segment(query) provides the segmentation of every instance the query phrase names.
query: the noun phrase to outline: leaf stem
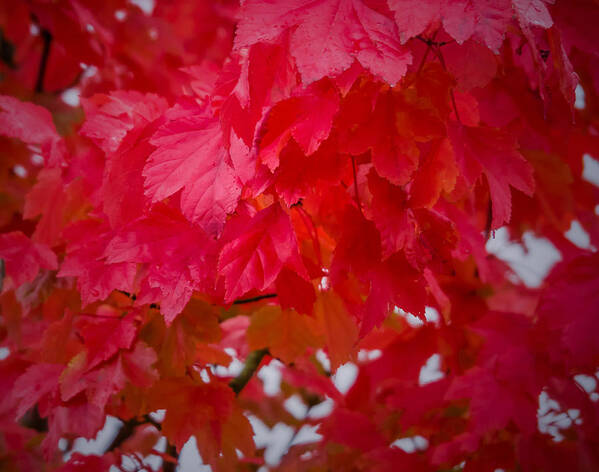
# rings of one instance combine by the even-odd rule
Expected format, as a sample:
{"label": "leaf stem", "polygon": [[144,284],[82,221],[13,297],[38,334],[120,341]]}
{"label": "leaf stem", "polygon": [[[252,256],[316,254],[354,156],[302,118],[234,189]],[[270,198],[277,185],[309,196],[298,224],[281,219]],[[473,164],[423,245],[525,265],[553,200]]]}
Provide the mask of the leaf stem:
{"label": "leaf stem", "polygon": [[439,30],[437,30],[430,39],[425,38],[420,35],[416,36],[416,40],[417,39],[423,42],[428,46],[422,58],[416,73],[413,78],[406,86],[407,87],[411,85],[416,79],[420,74],[426,62],[426,60],[434,45],[436,45],[435,41],[434,41],[437,35]]}
{"label": "leaf stem", "polygon": [[48,57],[49,57],[51,43],[53,38],[50,32],[43,27],[40,34],[43,41],[43,46],[37,78],[35,88],[35,93],[41,93],[44,91],[44,87],[43,87],[45,74],[47,66]]}
{"label": "leaf stem", "polygon": [[352,168],[354,180],[354,184],[355,196],[356,202],[361,215],[364,217],[360,200],[359,195],[357,179],[357,174],[356,169],[355,158],[352,154],[351,158],[352,164]]}
{"label": "leaf stem", "polygon": [[5,264],[4,260],[2,259],[0,259],[0,292],[2,292],[3,285],[5,277],[6,277]]}
{"label": "leaf stem", "polygon": [[322,258],[322,254],[319,240],[318,236],[318,232],[310,216],[303,207],[299,206],[297,209],[304,224],[310,235],[311,236],[315,253],[318,259],[319,267],[323,267]]}
{"label": "leaf stem", "polygon": [[[452,86],[449,91],[450,92],[450,96],[455,115],[456,115],[456,119],[460,124],[462,123],[459,114],[455,98],[454,90]],[[444,59],[443,55],[439,46],[437,46],[436,49],[437,56],[444,70],[446,71],[448,70]]]}

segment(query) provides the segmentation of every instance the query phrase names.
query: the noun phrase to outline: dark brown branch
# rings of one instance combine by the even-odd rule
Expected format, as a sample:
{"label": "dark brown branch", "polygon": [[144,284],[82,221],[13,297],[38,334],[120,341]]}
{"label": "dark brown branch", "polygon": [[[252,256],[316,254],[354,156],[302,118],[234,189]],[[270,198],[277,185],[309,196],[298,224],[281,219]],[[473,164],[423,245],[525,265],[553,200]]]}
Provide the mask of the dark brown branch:
{"label": "dark brown branch", "polygon": [[134,433],[136,428],[141,425],[146,424],[150,424],[154,426],[157,430],[161,431],[161,424],[156,421],[152,419],[150,415],[144,415],[142,419],[134,418],[124,422],[118,433],[113,440],[106,450],[108,452],[118,448],[122,445],[124,441],[128,439]]}
{"label": "dark brown branch", "polygon": [[50,48],[51,44],[53,38],[50,32],[44,28],[42,28],[40,33],[43,41],[43,46],[37,78],[35,88],[36,93],[42,93],[44,90],[44,79],[47,66],[47,63],[50,52]]}
{"label": "dark brown branch", "polygon": [[[162,468],[163,472],[175,472],[177,464],[177,462],[171,462],[163,459]],[[168,443],[166,448],[165,453],[177,459],[178,455],[175,447],[172,443]]]}
{"label": "dark brown branch", "polygon": [[0,27],[0,60],[12,69],[15,69],[17,66],[14,61],[14,57],[15,47],[12,42],[7,39],[4,35],[3,31]]}
{"label": "dark brown branch", "polygon": [[268,349],[266,349],[261,349],[251,352],[246,359],[243,369],[239,375],[230,381],[229,385],[237,396],[241,392],[254,374],[263,358],[268,353]]}
{"label": "dark brown branch", "polygon": [[266,299],[278,297],[276,293],[270,293],[272,294],[268,294],[260,295],[258,296],[245,299],[239,299],[234,301],[233,304],[237,305],[251,303]]}
{"label": "dark brown branch", "polygon": [[[266,294],[253,297],[245,299],[240,299],[233,301],[233,304],[237,305],[251,303],[266,299],[278,297],[276,293],[269,293],[271,294]],[[131,294],[125,291],[119,290],[117,291],[129,297],[131,300],[135,301],[137,297],[135,294]],[[149,305],[151,309],[152,308],[160,310],[160,305],[153,303]]]}
{"label": "dark brown branch", "polygon": [[[137,427],[144,424],[151,424],[159,431],[161,431],[161,424],[153,419],[152,419],[150,415],[146,414],[141,419],[133,418],[125,422],[111,443],[105,451],[106,452],[112,451],[121,447],[124,442],[133,435]],[[175,446],[168,441],[165,454],[169,455],[175,459],[175,462],[171,462],[163,458],[163,471],[174,471],[177,463],[178,455]]]}
{"label": "dark brown branch", "polygon": [[489,197],[487,213],[487,218],[484,231],[485,235],[485,238],[488,242],[488,240],[491,235],[491,228],[493,217],[493,212],[492,199]]}
{"label": "dark brown branch", "polygon": [[121,290],[117,290],[118,292],[123,294],[135,301],[137,297],[136,296],[135,294],[130,294],[129,292]]}
{"label": "dark brown branch", "polygon": [[417,39],[426,44],[430,47],[441,47],[454,42],[454,40],[444,41],[438,42],[434,40],[439,30],[437,30],[431,38],[426,38],[421,35],[414,36],[416,40]]}
{"label": "dark brown branch", "polygon": [[135,428],[144,423],[134,418],[129,420],[124,422],[124,423],[113,440],[108,447],[105,452],[112,451],[121,447],[126,440],[134,434]]}
{"label": "dark brown branch", "polygon": [[48,422],[46,418],[42,418],[39,414],[38,408],[36,404],[24,414],[20,421],[21,425],[28,428],[33,429],[39,432],[48,432]]}

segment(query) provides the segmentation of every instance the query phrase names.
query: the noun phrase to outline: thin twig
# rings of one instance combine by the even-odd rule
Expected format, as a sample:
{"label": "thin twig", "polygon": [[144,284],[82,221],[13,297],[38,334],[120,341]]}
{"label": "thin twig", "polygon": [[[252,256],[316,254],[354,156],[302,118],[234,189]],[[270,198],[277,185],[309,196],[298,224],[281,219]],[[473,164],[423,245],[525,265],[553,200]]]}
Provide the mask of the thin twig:
{"label": "thin twig", "polygon": [[419,40],[423,42],[429,46],[438,48],[446,45],[455,42],[455,40],[442,41],[438,42],[434,40],[439,32],[439,29],[437,29],[430,38],[425,38],[424,36],[420,35],[415,36],[414,38]]}
{"label": "thin twig", "polygon": [[297,209],[304,224],[310,235],[312,239],[315,253],[318,259],[319,267],[323,267],[321,249],[317,231],[312,220],[310,216],[304,208],[300,206]]}
{"label": "thin twig", "polygon": [[129,292],[121,290],[117,290],[118,292],[123,294],[135,301],[137,297],[136,294],[130,294]]}
{"label": "thin twig", "polygon": [[425,64],[429,54],[431,50],[432,49],[430,45],[427,45],[427,48],[419,65],[418,69],[416,73],[416,76],[418,76],[421,72]]}
{"label": "thin twig", "polygon": [[493,216],[493,211],[492,200],[493,199],[489,198],[488,205],[487,214],[487,218],[484,232],[485,236],[485,240],[487,240],[488,241],[491,234],[491,228]]}
{"label": "thin twig", "polygon": [[[234,300],[232,304],[237,305],[251,303],[266,299],[278,297],[276,293],[268,293],[270,294],[265,294],[254,297],[243,299]],[[125,291],[117,290],[119,292],[125,295],[134,301],[138,298],[135,294],[131,294]],[[160,305],[153,303],[149,305],[151,309],[152,308],[160,310]]]}
{"label": "thin twig", "polygon": [[112,441],[105,451],[106,452],[112,451],[120,447],[128,438],[132,436],[134,432],[136,427],[144,423],[134,418],[127,421],[125,421]]}
{"label": "thin twig", "polygon": [[[144,424],[152,424],[158,431],[162,431],[161,424],[153,419],[147,414],[140,419],[133,418],[125,422],[111,443],[105,451],[105,453],[115,450],[121,447],[123,443],[133,435],[137,427]],[[165,454],[169,455],[175,459],[174,463],[163,458],[163,471],[174,472],[178,459],[178,455],[175,446],[171,443],[167,441],[167,444]]]}
{"label": "thin twig", "polygon": [[404,84],[404,87],[407,88],[411,86],[416,80],[420,74],[425,64],[429,54],[431,51],[434,43],[434,39],[438,33],[438,29],[433,35],[430,40],[423,37],[419,35],[415,37],[417,39],[425,43],[427,46],[426,50],[421,60],[418,68],[415,74],[411,78],[411,79],[408,83]]}
{"label": "thin twig", "polygon": [[40,63],[35,88],[35,93],[42,93],[44,90],[44,79],[47,66],[48,57],[49,57],[51,43],[53,38],[50,32],[44,28],[42,28],[40,33],[43,41],[43,45],[42,54],[40,59]]}
{"label": "thin twig", "polygon": [[439,31],[438,29],[437,31],[435,31],[431,38],[427,40],[425,40],[419,36],[417,36],[417,39],[423,40],[427,44],[427,48],[419,66],[418,70],[416,75],[419,75],[421,71],[424,66],[429,53],[430,53],[433,48],[433,46],[438,44],[434,41]]}
{"label": "thin twig", "polygon": [[120,447],[123,443],[126,440],[132,435],[137,427],[144,424],[150,424],[154,426],[157,430],[161,431],[161,424],[150,417],[150,415],[144,415],[141,419],[133,418],[124,422],[118,433],[108,447],[105,452],[111,451]]}
{"label": "thin twig", "polygon": [[260,295],[258,296],[245,299],[240,299],[233,301],[234,306],[235,305],[251,303],[266,299],[278,297],[276,293],[271,293],[269,294]]}
{"label": "thin twig", "polygon": [[454,112],[456,116],[456,120],[460,123],[461,123],[461,120],[458,111],[454,92],[452,87],[450,90],[450,95],[452,103],[454,110]]}
{"label": "thin twig", "polygon": [[[294,441],[302,428],[306,423],[304,423],[297,428],[296,428],[294,432],[288,441],[284,452],[283,455],[287,454],[292,446]],[[309,415],[313,405],[309,405],[303,418],[302,417],[302,421],[307,421],[305,420],[309,419]]]}
{"label": "thin twig", "polygon": [[165,453],[175,458],[177,461],[173,462],[163,459],[162,468],[163,472],[175,472],[178,461],[178,454],[174,445],[168,442],[165,451]]}
{"label": "thin twig", "polygon": [[12,69],[16,69],[17,65],[14,61],[15,48],[14,44],[5,37],[2,28],[0,28],[0,60]]}

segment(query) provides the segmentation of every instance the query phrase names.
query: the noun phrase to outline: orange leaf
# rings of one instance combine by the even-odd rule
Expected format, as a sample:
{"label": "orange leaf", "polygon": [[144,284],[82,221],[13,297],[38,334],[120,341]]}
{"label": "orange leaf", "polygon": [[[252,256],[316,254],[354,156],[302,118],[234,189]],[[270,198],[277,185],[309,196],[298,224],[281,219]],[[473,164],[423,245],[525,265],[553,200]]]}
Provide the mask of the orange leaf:
{"label": "orange leaf", "polygon": [[325,343],[327,347],[333,372],[343,363],[353,360],[356,353],[356,344],[358,337],[358,329],[356,323],[349,314],[342,301],[334,292],[321,292],[318,296],[315,304],[314,311],[319,328],[325,337]]}
{"label": "orange leaf", "polygon": [[312,329],[313,319],[299,314],[293,310],[282,310],[277,306],[265,306],[253,314],[247,333],[248,342],[252,350],[266,348],[270,350],[271,355],[280,359],[284,362],[290,363],[303,354],[308,346],[317,347],[319,344],[319,340]]}

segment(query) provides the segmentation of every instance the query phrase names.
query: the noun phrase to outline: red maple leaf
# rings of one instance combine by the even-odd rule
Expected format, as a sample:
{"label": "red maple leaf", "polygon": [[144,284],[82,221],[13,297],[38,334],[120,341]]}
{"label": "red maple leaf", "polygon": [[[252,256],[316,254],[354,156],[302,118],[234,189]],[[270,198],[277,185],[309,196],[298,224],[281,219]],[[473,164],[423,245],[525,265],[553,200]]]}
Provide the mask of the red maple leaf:
{"label": "red maple leaf", "polygon": [[[490,0],[427,0],[423,2],[418,2],[414,0],[388,0],[389,6],[394,13],[400,37],[403,42],[424,32],[428,26],[441,20],[448,34],[461,44],[472,36],[482,41],[493,51],[498,51],[502,43],[512,16],[512,6],[509,0],[494,1]],[[519,13],[527,20],[538,21],[538,16],[532,15],[529,8],[522,2],[516,1]],[[541,4],[539,0],[535,4]]]}
{"label": "red maple leaf", "polygon": [[469,185],[473,185],[483,171],[485,175],[489,186],[492,205],[492,216],[491,229],[496,229],[509,220],[511,215],[511,186],[531,196],[534,190],[534,183],[532,167],[517,150],[516,143],[513,137],[494,128],[481,126],[477,127],[464,126],[460,124],[452,124],[449,129],[449,133],[458,164],[465,179]]}
{"label": "red maple leaf", "polygon": [[[97,300],[105,298],[114,290],[121,290],[132,293],[136,269],[135,264],[128,262],[107,263],[103,261],[105,249],[113,236],[106,222],[89,219],[71,225],[65,231],[65,236],[70,242],[67,253],[58,273],[58,277],[76,277],[83,304],[87,304]],[[93,234],[93,242],[87,240]]]}
{"label": "red maple leaf", "polygon": [[0,95],[0,130],[0,134],[19,139],[27,144],[40,146],[43,154],[49,166],[61,166],[64,162],[64,144],[57,132],[51,115],[46,108],[27,102],[22,102],[11,96]]}
{"label": "red maple leaf", "polygon": [[282,209],[279,204],[275,203],[252,216],[242,215],[230,221],[223,235],[224,245],[219,256],[218,269],[225,281],[225,301],[230,302],[253,289],[261,291],[270,286],[276,279],[283,267],[287,267],[301,274],[305,274],[305,269],[300,259],[296,239],[288,216]]}
{"label": "red maple leaf", "polygon": [[292,137],[297,142],[306,156],[312,155],[329,135],[332,126],[333,118],[339,108],[339,99],[337,89],[328,81],[324,80],[313,84],[302,94],[279,102],[276,106],[271,109],[262,126],[259,145],[260,149],[257,157],[273,171],[279,166],[279,154]]}
{"label": "red maple leaf", "polygon": [[[203,461],[217,471],[258,469],[375,472],[457,470],[599,470],[597,380],[599,228],[594,170],[599,152],[599,65],[596,28],[599,17],[596,0],[173,0],[169,2],[16,0],[0,4],[0,397],[0,460],[3,470],[103,470],[113,466],[147,468],[145,456],[159,456],[164,471],[187,467],[184,449],[196,447]],[[91,438],[116,423],[114,437],[95,457],[76,454],[80,438]],[[559,262],[546,278],[528,257],[508,257],[522,249],[532,258],[549,245]],[[286,450],[278,455],[269,440],[293,429]],[[537,275],[533,288],[515,275]],[[310,430],[321,435],[312,442],[302,440]]]}
{"label": "red maple leaf", "polygon": [[203,460],[211,464],[216,464],[220,461],[229,462],[237,458],[235,448],[248,455],[252,454],[254,446],[249,422],[235,403],[233,391],[226,385],[214,378],[209,384],[187,378],[162,379],[150,391],[150,400],[152,408],[166,408],[167,412],[162,425],[162,431],[173,443],[179,451],[191,436],[196,437],[199,450]]}
{"label": "red maple leaf", "polygon": [[[21,232],[13,232],[0,235],[0,258],[4,260],[6,274],[13,280],[14,286],[19,286],[25,283],[33,280],[41,268],[52,270],[56,269],[58,264],[56,256],[46,245],[33,242]],[[2,289],[6,290],[8,286]]]}
{"label": "red maple leaf", "polygon": [[242,20],[238,27],[235,42],[237,49],[261,42],[272,42],[279,41],[282,34],[288,32],[290,36],[289,43],[290,51],[295,59],[304,83],[309,84],[326,76],[336,76],[349,68],[355,60],[375,75],[393,85],[404,75],[412,59],[410,52],[401,46],[395,35],[393,21],[361,0],[321,0],[317,2],[298,0],[283,3],[263,0],[253,0],[245,3],[242,13]]}
{"label": "red maple leaf", "polygon": [[233,170],[229,155],[224,146],[222,133],[218,119],[207,110],[194,106],[185,104],[176,106],[166,114],[167,122],[155,133],[150,142],[157,147],[150,157],[143,171],[145,179],[145,193],[150,197],[152,202],[158,202],[181,190],[181,210],[190,221],[196,222],[210,234],[219,234],[223,228],[227,215],[235,210],[241,191],[240,186]]}
{"label": "red maple leaf", "polygon": [[183,310],[195,289],[210,291],[214,285],[215,272],[206,268],[216,262],[218,246],[202,229],[193,225],[180,214],[178,210],[162,205],[156,205],[151,212],[125,226],[111,238],[104,250],[103,256],[108,264],[147,264],[142,279],[139,303],[160,302],[162,311],[168,324]]}

